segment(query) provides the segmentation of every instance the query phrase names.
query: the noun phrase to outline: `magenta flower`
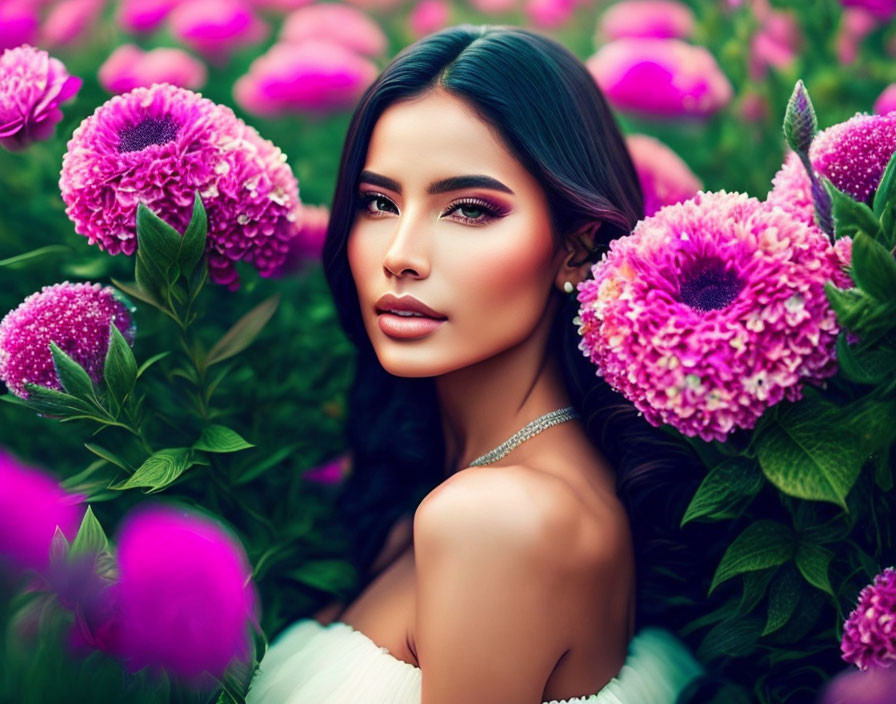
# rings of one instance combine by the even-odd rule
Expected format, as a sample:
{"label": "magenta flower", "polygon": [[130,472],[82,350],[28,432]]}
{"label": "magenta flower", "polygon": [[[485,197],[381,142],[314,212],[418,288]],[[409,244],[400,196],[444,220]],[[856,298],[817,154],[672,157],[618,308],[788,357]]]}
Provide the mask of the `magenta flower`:
{"label": "magenta flower", "polygon": [[0,52],[8,48],[14,48],[24,44],[34,44],[36,40],[39,22],[38,11],[29,0],[9,0],[5,2],[0,2]]}
{"label": "magenta flower", "polygon": [[861,670],[872,668],[888,668],[896,664],[896,569],[889,567],[875,577],[873,583],[863,588],[860,592],[857,605],[846,620],[841,645],[842,659],[857,666]]}
{"label": "magenta flower", "polygon": [[799,24],[793,14],[783,11],[768,10],[760,14],[761,26],[750,42],[749,72],[752,80],[762,80],[770,66],[781,70],[790,68],[801,48],[803,40]]}
{"label": "magenta flower", "polygon": [[118,23],[127,31],[137,33],[148,33],[159,27],[172,10],[179,4],[182,0],[121,0],[117,16]]}
{"label": "magenta flower", "polygon": [[840,0],[841,5],[846,8],[861,8],[873,14],[879,19],[883,21],[887,21],[892,18],[896,11],[896,0]]}
{"label": "magenta flower", "polygon": [[875,101],[873,107],[874,114],[884,115],[891,112],[896,111],[896,83],[890,83],[882,92]]}
{"label": "magenta flower", "polygon": [[0,447],[0,562],[16,570],[29,569],[44,571],[49,564],[50,547],[57,525],[68,541],[74,540],[85,511],[85,496],[72,494],[64,490],[54,478],[42,470],[24,465],[17,458]]}
{"label": "magenta flower", "polygon": [[148,87],[155,83],[165,83],[194,90],[200,89],[206,83],[207,73],[205,65],[182,50],[175,48],[158,48],[145,52],[134,44],[125,44],[118,47],[101,66],[98,73],[100,83],[107,91],[118,94],[128,92],[138,87]]}
{"label": "magenta flower", "polygon": [[845,282],[834,251],[824,234],[746,195],[701,192],[688,201],[666,207],[638,223],[631,235],[612,240],[609,251],[592,269],[594,277],[579,284],[581,351],[596,364],[598,374],[635,404],[652,425],[669,424],[687,436],[724,442],[734,428],[752,428],[765,409],[784,399],[795,401],[801,398],[803,382],[818,382],[836,373],[835,345],[839,327],[824,291],[826,281]]}
{"label": "magenta flower", "polygon": [[333,3],[311,5],[292,12],[285,20],[280,37],[281,42],[287,44],[296,44],[315,39],[333,41],[358,54],[373,57],[383,55],[387,46],[387,37],[378,24],[358,8],[348,5]]}
{"label": "magenta flower", "polygon": [[148,666],[154,669],[163,669],[198,686],[209,684],[206,674],[220,677],[233,660],[247,660],[251,653],[250,627],[257,624],[257,599],[251,578],[252,570],[244,551],[238,540],[215,521],[197,513],[174,507],[155,505],[136,509],[125,518],[119,532],[117,555],[119,572],[118,597],[120,605],[120,648],[122,656],[134,670]]}
{"label": "magenta flower", "polygon": [[703,118],[712,114],[728,103],[732,96],[731,84],[721,71],[711,53],[703,47],[693,46],[677,39],[624,38],[607,43],[585,63],[613,106],[622,111],[629,111],[649,117]]}
{"label": "magenta flower", "polygon": [[512,11],[517,8],[520,0],[470,0],[470,4],[478,11],[484,14],[497,15]]}
{"label": "magenta flower", "polygon": [[95,383],[100,383],[109,340],[110,325],[113,321],[129,344],[133,344],[136,330],[130,311],[114,289],[95,283],[73,283],[65,282],[44,287],[38,292],[32,293],[15,309],[9,312],[0,322],[0,380],[4,381],[12,393],[24,399],[30,397],[24,384],[31,383],[57,390],[61,389],[50,348],[51,341],[82,366]]}
{"label": "magenta flower", "polygon": [[875,668],[867,671],[859,671],[852,669],[845,670],[834,677],[822,689],[818,698],[818,704],[893,704],[893,693],[896,688],[896,670]]}
{"label": "magenta flower", "polygon": [[269,28],[266,23],[254,15],[250,7],[240,0],[191,0],[178,4],[168,18],[172,34],[190,48],[216,64],[223,64],[234,50],[259,43],[267,36]]}
{"label": "magenta flower", "polygon": [[257,9],[278,12],[288,12],[310,4],[315,0],[250,0],[250,4]]}
{"label": "magenta flower", "polygon": [[303,480],[326,485],[331,485],[340,483],[346,476],[350,469],[351,460],[348,454],[335,458],[319,466],[305,472],[302,476]]}
{"label": "magenta flower", "polygon": [[560,27],[569,21],[576,6],[576,0],[525,0],[525,12],[532,25],[539,28],[550,29]]}
{"label": "magenta flower", "polygon": [[209,218],[207,253],[211,280],[235,290],[240,286],[234,262],[241,259],[253,265],[264,278],[282,264],[294,233],[300,208],[298,184],[282,152],[234,115],[233,111],[190,91],[163,83],[111,98],[75,130],[64,156],[59,188],[76,231],[111,254],[133,254],[136,249],[136,209],[140,201],[181,232],[185,230],[191,216],[194,193],[199,191]]}
{"label": "magenta flower", "polygon": [[296,235],[290,242],[290,249],[282,266],[274,276],[278,278],[299,271],[307,262],[319,261],[326,236],[330,214],[327,206],[303,206],[300,218],[300,225]]}
{"label": "magenta flower", "polygon": [[[813,140],[809,153],[810,160],[817,174],[826,177],[838,188],[859,201],[869,201],[876,190],[888,162],[896,149],[896,114],[884,115],[856,114],[853,118],[820,131]],[[814,226],[814,209],[809,178],[797,155],[791,151],[772,181],[773,187],[767,198],[767,202],[777,205],[802,221]]]}
{"label": "magenta flower", "polygon": [[234,87],[234,99],[246,111],[260,116],[271,117],[294,113],[304,113],[321,116],[332,112],[351,108],[378,73],[377,65],[333,41],[308,40],[299,44],[277,44],[251,64],[248,73],[237,80]]}
{"label": "magenta flower", "polygon": [[836,37],[836,51],[839,63],[845,66],[853,63],[857,57],[859,48],[864,38],[876,28],[880,21],[871,13],[861,8],[851,7],[844,10]]}
{"label": "magenta flower", "polygon": [[688,6],[676,0],[624,0],[611,6],[603,13],[598,24],[598,36],[610,40],[626,37],[665,38],[688,38],[693,34],[695,23],[694,13]]}
{"label": "magenta flower", "polygon": [[59,104],[73,97],[81,87],[81,79],[68,74],[62,62],[43,51],[30,46],[22,46],[17,48],[5,50],[0,57],[0,144],[11,151],[21,150],[34,141],[47,139],[52,136],[56,125],[63,117]]}
{"label": "magenta flower", "polygon": [[664,206],[689,199],[702,189],[702,183],[679,156],[667,146],[655,138],[645,135],[634,134],[626,136],[626,143],[637,172],[644,196],[645,216],[650,216]]}
{"label": "magenta flower", "polygon": [[414,37],[419,38],[439,30],[447,26],[449,22],[451,11],[449,4],[443,0],[420,0],[411,11],[408,19],[410,28]]}
{"label": "magenta flower", "polygon": [[42,44],[55,47],[75,44],[82,40],[94,27],[104,8],[107,0],[63,0],[52,7],[41,28]]}

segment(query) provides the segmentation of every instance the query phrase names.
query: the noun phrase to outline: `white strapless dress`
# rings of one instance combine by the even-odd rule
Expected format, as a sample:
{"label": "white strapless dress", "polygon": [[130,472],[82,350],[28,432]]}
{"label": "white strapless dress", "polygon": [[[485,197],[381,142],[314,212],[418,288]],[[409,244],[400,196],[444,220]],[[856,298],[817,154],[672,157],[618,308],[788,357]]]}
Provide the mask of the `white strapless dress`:
{"label": "white strapless dress", "polygon": [[[337,620],[324,627],[313,618],[304,618],[295,622],[276,638],[261,661],[253,679],[246,700],[247,704],[420,704],[422,671],[415,666],[398,659],[348,624]],[[683,688],[704,671],[685,644],[668,631],[656,628],[645,628],[638,632],[630,642],[626,660],[620,672],[598,692],[592,695],[548,702],[544,704],[673,704]]]}

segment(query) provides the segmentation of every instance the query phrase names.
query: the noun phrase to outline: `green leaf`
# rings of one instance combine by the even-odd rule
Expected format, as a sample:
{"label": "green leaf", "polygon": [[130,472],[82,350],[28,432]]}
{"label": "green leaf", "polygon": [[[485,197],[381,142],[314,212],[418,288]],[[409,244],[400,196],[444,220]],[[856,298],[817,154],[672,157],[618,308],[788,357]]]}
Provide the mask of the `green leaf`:
{"label": "green leaf", "polygon": [[93,382],[82,366],[57,346],[54,342],[50,342],[50,347],[55,369],[59,380],[62,386],[67,393],[77,398],[92,404],[97,403]]}
{"label": "green leaf", "polygon": [[182,246],[180,233],[159,217],[142,203],[138,203],[136,219],[138,242],[138,251],[142,251],[144,257],[149,261],[156,263],[163,272],[172,265],[176,264]]}
{"label": "green leaf", "polygon": [[199,439],[193,445],[193,449],[211,452],[224,453],[233,452],[253,447],[255,446],[247,442],[237,433],[231,429],[221,425],[209,425],[203,429]]}
{"label": "green leaf", "polygon": [[747,497],[755,496],[762,487],[764,479],[755,462],[745,457],[734,457],[726,460],[711,469],[700,485],[689,505],[681,522],[682,526],[698,517],[711,517],[725,516]]}
{"label": "green leaf", "polygon": [[801,581],[792,567],[782,570],[773,582],[770,588],[766,623],[761,635],[765,636],[783,627],[793,614],[799,602],[802,590]]}
{"label": "green leaf", "polygon": [[312,560],[304,563],[299,567],[287,573],[286,576],[294,580],[324,591],[337,593],[351,586],[356,578],[356,572],[350,564],[342,560]]}
{"label": "green leaf", "polygon": [[784,493],[799,498],[832,502],[846,510],[845,498],[858,477],[864,458],[864,453],[856,436],[844,429],[826,405],[808,399],[797,403],[784,405],[772,423],[766,426],[757,441],[757,455],[765,476]]}
{"label": "green leaf", "polygon": [[854,238],[852,248],[852,275],[860,288],[879,301],[886,302],[896,301],[896,260],[891,252],[880,243],[864,232],[858,232]]}
{"label": "green leaf", "polygon": [[836,239],[848,236],[855,238],[858,232],[864,232],[875,239],[882,236],[879,221],[872,211],[866,204],[857,202],[848,194],[838,189],[829,181],[825,180],[825,185],[831,196]]}
{"label": "green leaf", "polygon": [[741,600],[738,606],[738,612],[742,614],[747,614],[755,607],[766,593],[769,584],[774,576],[780,568],[778,566],[765,569],[743,573],[743,590]]}
{"label": "green leaf", "polygon": [[896,202],[896,152],[891,156],[886,168],[882,176],[874,196],[873,205],[873,212],[880,219],[887,204]]}
{"label": "green leaf", "polygon": [[115,324],[110,323],[110,338],[103,371],[105,382],[114,396],[119,402],[123,402],[126,397],[133,387],[137,377],[137,368],[136,361],[131,348]]}
{"label": "green leaf", "polygon": [[709,591],[710,595],[719,584],[736,575],[746,572],[764,569],[780,565],[791,559],[795,548],[794,536],[790,529],[777,521],[764,519],[751,524],[733,541],[724,554],[714,576]]}
{"label": "green leaf", "polygon": [[814,543],[800,542],[797,549],[795,558],[796,566],[807,582],[834,597],[834,593],[828,575],[828,569],[834,553],[830,550]]}
{"label": "green leaf", "polygon": [[71,253],[73,248],[63,245],[49,245],[37,249],[14,256],[6,259],[0,260],[0,267],[5,267],[12,266],[45,256],[45,255],[57,253]]}
{"label": "green leaf", "polygon": [[874,457],[874,469],[875,483],[882,491],[887,492],[891,491],[894,486],[893,470],[895,461],[891,460],[893,452],[893,447],[885,448],[877,452]]}
{"label": "green leaf", "polygon": [[235,480],[234,485],[241,485],[247,483],[255,478],[290,455],[294,453],[295,449],[302,444],[297,442],[283,447],[272,453],[266,456],[258,462],[251,463],[245,471]]}
{"label": "green leaf", "polygon": [[862,350],[860,345],[850,346],[846,340],[846,332],[841,330],[838,336],[836,346],[836,355],[839,371],[849,380],[859,384],[870,385],[876,385],[896,376],[896,350],[884,348],[867,348]]}
{"label": "green leaf", "polygon": [[123,283],[111,277],[112,283],[125,294],[149,304],[160,310],[165,311],[164,307],[158,299],[148,290],[137,282],[133,285]]}
{"label": "green leaf", "polygon": [[207,367],[236,355],[251,344],[254,339],[268,322],[278,307],[281,295],[278,293],[261,302],[237,321],[212,348],[208,354],[205,366]]}
{"label": "green leaf", "polygon": [[181,240],[177,261],[178,265],[183,276],[189,279],[192,272],[201,259],[206,247],[207,227],[207,216],[201,199],[197,191],[194,200],[194,205],[190,222]]}
{"label": "green leaf", "polygon": [[151,365],[170,354],[172,352],[169,350],[154,355],[145,361],[137,370],[136,374],[136,378],[140,378],[140,377]]}
{"label": "green leaf", "polygon": [[188,469],[196,463],[191,448],[181,447],[177,448],[169,448],[158,451],[151,456],[137,469],[135,473],[124,482],[108,487],[117,490],[124,490],[142,487],[150,488],[148,493],[153,493],[161,490],[168,486],[181,476]]}
{"label": "green leaf", "polygon": [[83,554],[93,554],[108,551],[109,546],[108,540],[100,524],[94,515],[90,506],[88,506],[81,523],[77,534],[72,544],[68,554],[71,556]]}
{"label": "green leaf", "polygon": [[167,310],[167,288],[170,281],[168,268],[163,268],[146,257],[149,255],[142,255],[138,249],[135,267],[135,277],[138,288],[145,292],[149,297],[159,302],[159,307],[163,310]]}
{"label": "green leaf", "polygon": [[63,392],[31,383],[26,383],[25,387],[30,397],[23,402],[32,410],[43,415],[52,415],[63,419],[74,416],[92,416],[97,422],[105,423],[107,419],[103,417],[105,413],[91,404]]}
{"label": "green leaf", "polygon": [[84,443],[84,447],[107,462],[124,470],[129,474],[132,474],[134,470],[129,463],[111,451],[99,445],[91,443]]}
{"label": "green leaf", "polygon": [[697,657],[702,661],[721,656],[741,657],[750,653],[754,648],[763,628],[763,621],[754,615],[736,616],[720,623],[713,627],[706,635],[697,650]]}

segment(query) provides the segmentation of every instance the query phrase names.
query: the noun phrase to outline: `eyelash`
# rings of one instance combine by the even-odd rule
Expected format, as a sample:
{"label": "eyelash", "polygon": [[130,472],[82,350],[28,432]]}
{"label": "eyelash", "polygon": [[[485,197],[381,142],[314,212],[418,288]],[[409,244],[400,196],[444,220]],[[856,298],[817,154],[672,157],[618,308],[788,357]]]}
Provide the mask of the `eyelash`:
{"label": "eyelash", "polygon": [[[471,218],[463,215],[459,215],[462,222],[472,225],[482,225],[504,216],[507,212],[504,208],[485,200],[477,198],[465,198],[452,203],[448,211],[458,210],[464,206],[474,207],[484,212],[480,218]],[[371,211],[368,206],[371,202],[381,199],[385,200],[395,207],[391,200],[383,194],[375,192],[367,192],[360,195],[358,201],[358,210],[361,210],[374,217],[379,217],[376,213],[381,211]]]}

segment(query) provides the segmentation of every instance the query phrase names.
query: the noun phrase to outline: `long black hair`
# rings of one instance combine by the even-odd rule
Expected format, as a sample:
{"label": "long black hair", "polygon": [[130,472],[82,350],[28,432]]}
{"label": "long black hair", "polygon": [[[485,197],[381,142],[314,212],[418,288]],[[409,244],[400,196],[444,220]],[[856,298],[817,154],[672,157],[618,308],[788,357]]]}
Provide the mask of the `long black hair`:
{"label": "long black hair", "polygon": [[[425,495],[444,480],[444,442],[432,378],[400,378],[386,372],[379,363],[363,326],[356,290],[347,259],[346,242],[356,214],[358,180],[374,126],[384,110],[393,103],[438,88],[465,101],[480,118],[495,128],[518,161],[540,182],[547,196],[556,247],[570,234],[600,222],[594,260],[617,237],[629,234],[643,214],[642,193],[624,139],[605,99],[582,61],[556,41],[520,27],[461,25],[431,34],[401,51],[362,96],[351,121],[343,149],[322,262],[343,329],[357,349],[355,382],[350,392],[347,434],[354,465],[335,504],[350,536],[351,558],[361,578],[345,602],[356,598],[368,583],[370,567],[396,519],[412,513]],[[628,512],[633,532],[638,583],[637,626],[663,622],[664,611],[652,608],[662,600],[646,595],[650,580],[645,576],[644,565],[672,565],[683,548],[667,536],[677,527],[671,507],[681,505],[670,492],[671,485],[692,493],[693,488],[680,480],[691,459],[683,454],[680,445],[641,418],[633,406],[597,376],[595,368],[578,348],[575,297],[552,291],[561,298],[548,343],[561,362],[567,389],[589,436],[617,471],[617,491]]]}

